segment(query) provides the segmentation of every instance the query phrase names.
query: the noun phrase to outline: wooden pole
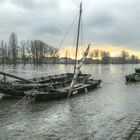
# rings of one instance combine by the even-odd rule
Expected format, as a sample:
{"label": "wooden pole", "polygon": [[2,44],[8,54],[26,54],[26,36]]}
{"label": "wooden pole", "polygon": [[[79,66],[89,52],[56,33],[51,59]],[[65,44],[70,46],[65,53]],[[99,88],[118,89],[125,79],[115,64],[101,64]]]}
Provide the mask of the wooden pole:
{"label": "wooden pole", "polygon": [[4,75],[4,80],[6,76],[17,79],[23,81],[27,83],[32,83],[32,82],[26,79],[22,78],[18,76],[17,76],[7,73],[0,71],[0,74]]}
{"label": "wooden pole", "polygon": [[82,10],[82,4],[81,2],[80,7],[79,19],[78,26],[78,31],[77,36],[76,49],[75,58],[74,71],[74,75],[75,73],[77,60],[77,56],[78,50],[79,41],[80,27],[81,18]]}
{"label": "wooden pole", "polygon": [[80,69],[84,63],[88,54],[90,46],[90,44],[89,44],[85,52],[84,53],[83,58],[82,58],[80,63],[76,70],[72,81],[70,86],[69,91],[68,98],[71,94],[73,89],[76,82],[78,78],[78,76],[80,73]]}

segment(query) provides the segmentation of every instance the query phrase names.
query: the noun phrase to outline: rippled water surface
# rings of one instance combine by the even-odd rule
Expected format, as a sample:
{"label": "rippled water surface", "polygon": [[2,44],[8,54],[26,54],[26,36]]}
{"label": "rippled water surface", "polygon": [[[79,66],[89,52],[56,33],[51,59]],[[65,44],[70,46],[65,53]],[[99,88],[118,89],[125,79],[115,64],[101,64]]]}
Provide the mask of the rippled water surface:
{"label": "rippled water surface", "polygon": [[[83,94],[69,99],[70,100],[65,99],[57,101],[45,102],[31,102],[30,99],[23,100],[15,99],[4,99],[1,94],[0,107],[0,140],[39,140],[56,140],[88,140],[86,139],[95,140],[101,140],[116,139],[120,137],[131,122],[139,115],[140,109],[140,83],[134,84],[125,84],[125,75],[134,72],[134,68],[140,66],[140,65],[84,65],[82,69],[82,73],[90,73],[94,79],[102,79],[101,87],[87,94]],[[27,78],[44,76],[45,75],[56,74],[69,72],[73,72],[73,65],[46,65],[44,66],[35,67],[31,66],[23,66],[11,67],[13,66],[0,67],[0,70]]]}

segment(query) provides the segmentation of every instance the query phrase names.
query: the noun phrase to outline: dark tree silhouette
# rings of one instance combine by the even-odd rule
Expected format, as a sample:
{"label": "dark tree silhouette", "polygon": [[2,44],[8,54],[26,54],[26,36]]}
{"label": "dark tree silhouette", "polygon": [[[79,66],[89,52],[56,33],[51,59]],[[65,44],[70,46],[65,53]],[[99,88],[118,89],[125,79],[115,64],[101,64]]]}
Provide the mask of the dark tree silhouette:
{"label": "dark tree silhouette", "polygon": [[26,41],[22,41],[20,42],[21,46],[21,56],[22,62],[25,66],[26,64],[26,53],[25,55],[26,51],[25,53],[26,47]]}
{"label": "dark tree silhouette", "polygon": [[9,40],[9,45],[11,48],[12,62],[12,64],[16,65],[17,64],[18,50],[18,42],[17,37],[15,33],[11,33]]}
{"label": "dark tree silhouette", "polygon": [[123,65],[125,63],[126,63],[127,60],[129,56],[129,53],[123,50],[121,53],[121,57]]}
{"label": "dark tree silhouette", "polygon": [[101,55],[102,61],[103,64],[107,64],[110,63],[110,53],[105,51],[101,51]]}
{"label": "dark tree silhouette", "polygon": [[66,50],[65,53],[65,63],[67,66],[68,60],[68,50]]}

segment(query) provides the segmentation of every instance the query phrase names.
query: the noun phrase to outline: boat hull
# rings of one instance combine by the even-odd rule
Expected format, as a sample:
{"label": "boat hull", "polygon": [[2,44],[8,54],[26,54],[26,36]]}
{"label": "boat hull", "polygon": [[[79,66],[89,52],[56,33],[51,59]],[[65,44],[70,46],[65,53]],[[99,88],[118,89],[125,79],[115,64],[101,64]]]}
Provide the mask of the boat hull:
{"label": "boat hull", "polygon": [[[68,73],[65,74],[55,75],[38,78],[28,79],[32,82],[31,84],[22,82],[16,80],[15,82],[11,83],[1,83],[0,86],[0,93],[1,93],[7,96],[11,96],[15,98],[21,98],[25,96],[29,96],[34,98],[37,100],[54,100],[58,99],[67,98],[69,93],[69,86],[72,80],[74,74]],[[79,94],[87,92],[85,91],[90,91],[99,86],[101,82],[101,80],[96,80],[90,79],[88,78],[92,75],[88,74],[80,74],[78,77],[76,84],[73,89],[72,92],[71,96],[72,96]]]}
{"label": "boat hull", "polygon": [[[59,90],[60,89],[56,90],[51,90],[44,92],[40,92],[36,91],[34,94],[30,95],[35,98],[35,100],[43,101],[48,100],[55,100],[64,98],[68,98],[69,92],[69,88],[63,91]],[[71,97],[81,94],[89,92],[93,90],[98,87],[99,87],[99,86],[101,82],[101,80],[97,80],[99,81],[94,81],[94,83],[89,83],[87,84],[82,86],[82,85],[76,88],[74,88],[70,96]]]}
{"label": "boat hull", "polygon": [[136,73],[140,73],[140,68],[136,68],[135,71]]}
{"label": "boat hull", "polygon": [[127,82],[140,82],[140,74],[138,73],[135,73],[125,76]]}

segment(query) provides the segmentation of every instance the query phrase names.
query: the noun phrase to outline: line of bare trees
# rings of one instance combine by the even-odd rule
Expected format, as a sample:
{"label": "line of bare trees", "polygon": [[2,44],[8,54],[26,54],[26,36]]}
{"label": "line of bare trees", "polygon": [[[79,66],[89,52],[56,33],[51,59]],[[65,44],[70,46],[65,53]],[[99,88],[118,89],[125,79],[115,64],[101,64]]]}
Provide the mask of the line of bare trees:
{"label": "line of bare trees", "polygon": [[93,59],[93,58],[97,60],[100,60],[100,63],[105,63],[103,64],[110,63],[114,63],[112,62],[117,63],[123,64],[128,63],[138,63],[140,62],[139,58],[135,55],[131,55],[126,51],[122,50],[122,53],[121,51],[120,56],[116,57],[112,57],[110,56],[110,52],[97,50],[92,50],[94,51],[90,51],[89,54],[89,58]]}
{"label": "line of bare trees", "polygon": [[[0,64],[4,65],[7,64],[13,65],[20,64],[24,64],[24,65],[28,64],[41,65],[45,63],[49,63],[53,64],[57,63],[58,60],[59,62],[59,50],[56,48],[52,47],[40,40],[34,40],[28,41],[30,40],[24,41],[26,40],[18,42],[17,36],[15,33],[11,33],[10,37],[9,38],[9,42],[7,43],[3,41],[0,42]],[[92,60],[90,61],[96,61],[96,63],[101,63],[105,64],[112,63],[118,63],[122,64],[129,63],[139,63],[140,61],[137,56],[133,55],[131,55],[127,52],[123,50],[120,55],[121,56],[115,57],[111,57],[109,52],[105,51],[95,50],[91,50],[88,57]],[[75,61],[70,60],[70,52],[67,51],[69,50],[66,50],[65,55],[65,64],[72,63]]]}
{"label": "line of bare trees", "polygon": [[7,43],[3,41],[0,42],[0,63],[4,65],[7,64],[11,64],[15,65],[21,63],[25,65],[28,64],[40,65],[44,64],[47,59],[48,61],[48,57],[50,62],[54,64],[56,60],[59,56],[59,50],[56,48],[52,47],[40,40],[22,41],[18,42],[17,36],[15,33],[11,33],[10,37],[9,38],[9,42]]}

